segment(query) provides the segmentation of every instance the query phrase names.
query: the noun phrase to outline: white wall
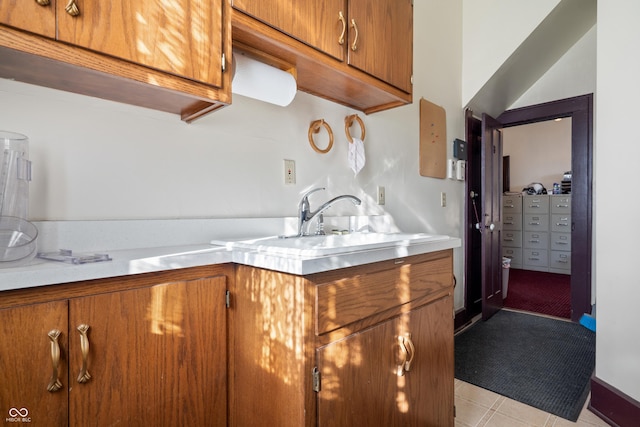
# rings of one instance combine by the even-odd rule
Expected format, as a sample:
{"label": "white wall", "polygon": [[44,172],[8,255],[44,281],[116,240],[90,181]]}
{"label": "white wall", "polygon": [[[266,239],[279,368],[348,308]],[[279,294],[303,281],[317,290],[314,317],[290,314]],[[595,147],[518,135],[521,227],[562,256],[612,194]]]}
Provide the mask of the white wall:
{"label": "white wall", "polygon": [[[316,186],[327,186],[327,192],[312,195],[311,201],[315,206],[335,195],[349,193],[363,198],[363,206],[357,209],[349,203],[337,204],[328,215],[389,212],[403,231],[420,231],[462,236],[463,183],[455,181],[421,177],[419,173],[419,100],[422,96],[446,108],[447,114],[447,141],[464,137],[463,113],[460,107],[461,55],[461,1],[420,0],[414,5],[414,104],[369,116],[359,113],[365,124],[367,164],[356,178],[347,165],[347,141],[343,131],[344,117],[356,111],[300,92],[289,107],[281,108],[237,96],[231,106],[187,126],[173,115],[0,79],[0,128],[25,134],[30,138],[31,157],[34,167],[31,194],[30,217],[34,220],[267,217],[295,216],[300,194]],[[309,122],[323,117],[334,130],[335,146],[327,155],[318,154],[311,149],[307,137]],[[284,158],[296,160],[297,184],[284,186],[283,163]],[[377,185],[386,186],[386,206],[374,204]],[[455,251],[455,276],[462,278],[462,250]],[[456,287],[456,306],[461,307],[463,286]],[[440,191],[447,192],[448,207],[440,207]]]}
{"label": "white wall", "polygon": [[513,104],[509,107],[510,109],[523,107],[591,93],[596,93],[596,83],[597,51],[596,47],[597,25],[593,27],[528,90]]}
{"label": "white wall", "polygon": [[547,190],[553,190],[553,183],[561,183],[565,171],[571,171],[571,119],[567,118],[560,121],[547,121],[512,127],[503,129],[503,156],[510,156],[510,191],[519,192],[534,182],[542,183]]}
{"label": "white wall", "polygon": [[482,87],[516,49],[560,2],[560,0],[463,0],[463,38],[462,105],[467,105]]}
{"label": "white wall", "polygon": [[597,285],[597,313],[596,376],[640,402],[640,346],[638,327],[640,320],[638,305],[640,298],[640,281],[637,268],[639,239],[638,212],[640,208],[640,199],[633,196],[637,193],[638,171],[632,162],[640,157],[640,140],[637,129],[638,125],[636,102],[640,95],[638,80],[640,73],[640,57],[635,54],[640,40],[640,29],[636,22],[640,12],[640,3],[635,0],[598,1],[597,47],[598,51],[597,72],[598,77],[597,114],[594,181],[594,198],[597,208],[595,220],[595,274]]}

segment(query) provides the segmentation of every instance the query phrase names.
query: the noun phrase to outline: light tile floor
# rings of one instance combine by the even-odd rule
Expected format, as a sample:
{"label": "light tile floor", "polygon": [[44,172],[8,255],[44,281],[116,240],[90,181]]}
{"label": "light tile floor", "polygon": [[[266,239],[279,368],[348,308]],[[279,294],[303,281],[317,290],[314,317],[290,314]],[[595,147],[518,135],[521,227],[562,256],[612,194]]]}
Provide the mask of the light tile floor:
{"label": "light tile floor", "polygon": [[606,423],[586,408],[589,400],[588,398],[577,422],[573,422],[510,399],[490,391],[456,379],[455,383],[456,427],[568,427],[572,426],[591,427],[595,426],[602,427],[609,427]]}

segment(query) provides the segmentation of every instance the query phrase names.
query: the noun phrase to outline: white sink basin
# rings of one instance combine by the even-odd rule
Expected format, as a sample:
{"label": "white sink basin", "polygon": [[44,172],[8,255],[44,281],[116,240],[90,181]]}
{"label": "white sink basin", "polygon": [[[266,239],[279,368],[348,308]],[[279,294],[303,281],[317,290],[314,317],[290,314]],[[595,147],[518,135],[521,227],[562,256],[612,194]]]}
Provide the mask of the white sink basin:
{"label": "white sink basin", "polygon": [[292,237],[283,238],[276,236],[234,241],[211,241],[212,244],[224,245],[230,249],[241,249],[267,253],[277,255],[283,255],[307,257],[315,257],[376,249],[398,247],[445,240],[449,239],[449,236],[418,233],[354,233],[342,235],[335,235]]}

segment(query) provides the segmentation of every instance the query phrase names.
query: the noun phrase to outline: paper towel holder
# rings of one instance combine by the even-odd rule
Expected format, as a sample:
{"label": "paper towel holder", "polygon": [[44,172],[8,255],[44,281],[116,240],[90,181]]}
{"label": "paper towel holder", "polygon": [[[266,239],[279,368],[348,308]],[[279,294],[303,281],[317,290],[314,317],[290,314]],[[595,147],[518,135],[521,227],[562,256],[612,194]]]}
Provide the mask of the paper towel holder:
{"label": "paper towel holder", "polygon": [[[308,136],[311,147],[317,152],[321,154],[324,154],[330,151],[333,145],[333,133],[331,128],[328,123],[323,120],[325,119],[319,119],[311,122],[308,133]],[[313,138],[313,133],[319,133],[320,129],[323,125],[329,135],[329,143],[325,149],[320,149],[316,144]]]}
{"label": "paper towel holder", "polygon": [[347,138],[350,143],[353,143],[353,139],[350,133],[350,129],[353,124],[354,120],[357,121],[360,126],[361,130],[361,135],[360,139],[364,142],[366,132],[364,124],[361,118],[356,114],[345,117],[345,131]]}
{"label": "paper towel holder", "polygon": [[231,87],[232,93],[280,106],[285,107],[291,103],[296,95],[297,89],[297,75],[295,67],[283,61],[271,56],[243,46],[234,44],[232,60],[232,83]]}

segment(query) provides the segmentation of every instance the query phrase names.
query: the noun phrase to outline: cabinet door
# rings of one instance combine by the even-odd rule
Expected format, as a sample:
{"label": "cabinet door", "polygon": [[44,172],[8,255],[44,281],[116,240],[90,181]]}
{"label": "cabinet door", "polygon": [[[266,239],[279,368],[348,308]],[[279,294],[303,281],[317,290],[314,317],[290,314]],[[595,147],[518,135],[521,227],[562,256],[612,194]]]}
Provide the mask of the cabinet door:
{"label": "cabinet door", "polygon": [[[294,38],[344,62],[346,56],[344,47],[346,43],[346,0],[270,0],[266,1],[244,0],[234,0],[233,7],[281,31]],[[345,43],[339,44],[340,34],[344,34]],[[343,15],[345,24],[341,22],[339,16],[340,11]]]}
{"label": "cabinet door", "polygon": [[2,0],[0,3],[0,23],[52,38],[55,38],[55,8],[56,0],[51,0],[51,3],[47,5],[41,5],[35,1],[15,0]]}
{"label": "cabinet door", "polygon": [[[70,426],[100,425],[155,426],[227,426],[227,404],[225,276],[204,279],[161,284],[151,287],[70,300],[69,321],[72,332],[69,356],[70,381],[74,384],[70,392]],[[83,361],[83,350],[76,327],[82,324],[89,325],[87,358]],[[77,378],[84,362],[91,377],[87,383],[78,383]]]}
{"label": "cabinet door", "polygon": [[[318,395],[318,425],[322,427],[331,426],[370,426],[374,425],[395,426],[454,426],[454,413],[453,305],[451,297],[446,297],[374,327],[318,349],[317,360],[321,376],[321,389]],[[403,375],[397,375],[404,357],[398,338],[410,334],[414,349],[409,372],[400,369]]]}
{"label": "cabinet door", "polygon": [[413,62],[413,11],[412,0],[349,0],[349,32],[348,61],[350,65],[363,71],[408,93],[412,91],[411,81]]}
{"label": "cabinet door", "polygon": [[[2,419],[12,418],[11,423],[27,423],[31,426],[68,426],[68,404],[67,357],[66,352],[68,339],[67,332],[67,301],[61,301],[8,309],[0,310],[0,372],[2,376],[2,384],[0,388],[0,412]],[[52,353],[52,341],[47,334],[53,330],[61,331],[57,339],[60,350],[56,355],[55,347]],[[58,387],[50,387],[54,373],[54,366],[58,367],[55,374],[59,380]]]}
{"label": "cabinet door", "polygon": [[127,1],[121,0],[105,0],[99,1],[75,0],[80,14],[72,17],[66,10],[67,1],[61,2],[57,5],[58,27],[58,39],[76,45],[193,80],[220,87],[222,83],[222,0],[178,0],[167,2],[156,0]]}

